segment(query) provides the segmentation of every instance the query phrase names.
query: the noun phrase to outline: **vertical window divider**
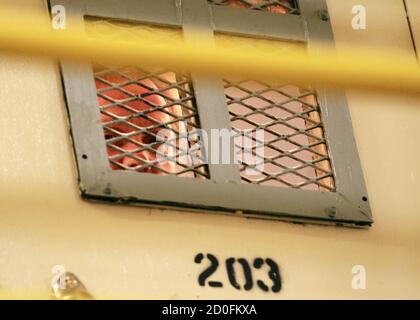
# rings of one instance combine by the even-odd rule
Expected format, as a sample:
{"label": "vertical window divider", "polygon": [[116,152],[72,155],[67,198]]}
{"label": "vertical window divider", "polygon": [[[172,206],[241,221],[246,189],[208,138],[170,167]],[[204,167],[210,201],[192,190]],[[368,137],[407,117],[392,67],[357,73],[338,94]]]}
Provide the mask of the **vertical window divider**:
{"label": "vertical window divider", "polygon": [[[202,130],[206,132],[209,138],[208,150],[206,150],[210,175],[210,179],[216,182],[241,183],[239,164],[233,163],[233,156],[235,151],[234,144],[234,137],[230,134],[229,156],[230,154],[230,164],[222,164],[212,163],[212,159],[216,158],[213,152],[220,157],[221,153],[221,144],[216,150],[215,145],[216,141],[210,139],[212,130],[218,130],[219,134],[223,130],[228,130],[232,133],[230,122],[228,109],[226,105],[223,82],[220,78],[194,73],[191,74],[197,105]],[[183,33],[186,43],[193,44],[198,41],[201,43],[205,40],[211,45],[215,45],[211,14],[206,0],[182,0],[182,15]],[[218,157],[220,162],[223,160]]]}

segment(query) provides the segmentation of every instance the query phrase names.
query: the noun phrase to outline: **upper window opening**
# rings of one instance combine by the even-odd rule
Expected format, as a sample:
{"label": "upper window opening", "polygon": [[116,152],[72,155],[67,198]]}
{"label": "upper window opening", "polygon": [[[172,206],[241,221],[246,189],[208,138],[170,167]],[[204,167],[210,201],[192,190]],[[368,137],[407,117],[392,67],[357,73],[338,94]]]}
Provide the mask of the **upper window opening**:
{"label": "upper window opening", "polygon": [[297,6],[293,0],[208,0],[208,2],[212,4],[232,7],[245,8],[255,10],[266,11],[279,14],[299,14],[299,10],[298,10]]}

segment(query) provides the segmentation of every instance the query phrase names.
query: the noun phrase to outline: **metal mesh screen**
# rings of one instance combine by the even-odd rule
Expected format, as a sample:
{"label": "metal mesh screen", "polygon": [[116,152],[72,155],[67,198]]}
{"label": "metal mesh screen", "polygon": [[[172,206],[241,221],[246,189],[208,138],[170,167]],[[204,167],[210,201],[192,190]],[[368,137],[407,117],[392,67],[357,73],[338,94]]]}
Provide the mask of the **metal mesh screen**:
{"label": "metal mesh screen", "polygon": [[[232,128],[241,132],[248,132],[243,140],[236,144],[240,154],[239,158],[242,182],[247,183],[322,191],[335,191],[334,177],[323,126],[321,112],[315,91],[309,88],[298,87],[294,84],[257,81],[230,77],[225,77],[224,82],[225,92]],[[289,55],[307,49],[302,44],[224,35],[216,35],[217,44],[226,48],[231,48],[237,50],[247,50],[251,45],[253,49],[262,50],[268,50],[273,53]],[[263,137],[257,136],[256,129],[261,129],[265,132]],[[257,153],[257,148],[263,148],[263,154]],[[246,153],[250,153],[251,157],[246,157]]]}
{"label": "metal mesh screen", "polygon": [[282,14],[299,14],[299,11],[295,1],[291,0],[208,0],[208,2],[212,4],[219,5],[234,7],[245,8],[256,10],[265,11]]}
{"label": "metal mesh screen", "polygon": [[[95,62],[93,68],[98,100],[110,166],[114,170],[125,170],[166,175],[175,175],[184,177],[209,178],[207,167],[199,154],[200,150],[193,140],[187,138],[199,125],[198,116],[191,81],[187,75],[156,68],[142,68],[127,66],[114,67]],[[154,34],[154,27],[129,24],[107,20],[87,20],[88,36],[99,36],[102,32],[111,29],[115,32],[122,29],[125,34],[134,37],[148,33]],[[172,38],[174,31],[169,29],[166,34],[162,28],[156,28],[156,36],[162,39],[167,36]]]}

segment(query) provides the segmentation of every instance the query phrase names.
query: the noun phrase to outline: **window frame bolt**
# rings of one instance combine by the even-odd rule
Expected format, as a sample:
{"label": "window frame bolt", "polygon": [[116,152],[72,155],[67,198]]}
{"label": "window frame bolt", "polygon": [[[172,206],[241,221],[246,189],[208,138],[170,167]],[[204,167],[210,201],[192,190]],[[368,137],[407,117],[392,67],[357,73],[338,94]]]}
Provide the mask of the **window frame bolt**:
{"label": "window frame bolt", "polygon": [[329,21],[330,19],[329,13],[328,10],[324,9],[323,10],[319,10],[317,13],[319,18],[323,21]]}
{"label": "window frame bolt", "polygon": [[325,209],[325,211],[330,218],[335,218],[337,214],[337,208],[335,207],[329,207]]}
{"label": "window frame bolt", "polygon": [[104,188],[104,193],[107,195],[111,195],[112,193],[111,187],[112,186],[108,185]]}

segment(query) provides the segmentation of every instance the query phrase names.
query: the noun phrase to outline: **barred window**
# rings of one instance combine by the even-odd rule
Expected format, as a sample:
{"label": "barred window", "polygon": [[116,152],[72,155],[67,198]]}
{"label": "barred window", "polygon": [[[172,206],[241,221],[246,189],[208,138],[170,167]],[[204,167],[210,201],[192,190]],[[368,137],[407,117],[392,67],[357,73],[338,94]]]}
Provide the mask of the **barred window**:
{"label": "barred window", "polygon": [[[209,77],[188,71],[169,70],[140,63],[134,66],[93,61],[88,65],[64,60],[61,66],[82,196],[88,200],[115,201],[153,206],[167,206],[220,212],[263,218],[363,226],[372,224],[372,220],[362,172],[353,135],[350,116],[343,93],[313,84],[304,87],[278,80],[264,80],[227,75],[222,78]],[[124,9],[116,10],[116,0],[90,1],[50,0],[51,5],[60,4],[78,14],[88,37],[105,39],[115,34],[131,41],[153,40],[167,42],[175,38],[181,41],[195,42],[195,30],[199,28],[208,42],[224,48],[245,51],[250,48],[283,55],[304,52],[311,54],[312,42],[320,40],[333,42],[329,20],[312,13],[327,11],[325,0],[182,0],[179,6],[175,0],[142,1],[126,0]]]}

